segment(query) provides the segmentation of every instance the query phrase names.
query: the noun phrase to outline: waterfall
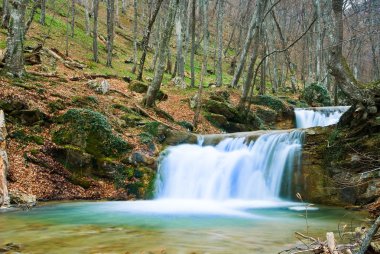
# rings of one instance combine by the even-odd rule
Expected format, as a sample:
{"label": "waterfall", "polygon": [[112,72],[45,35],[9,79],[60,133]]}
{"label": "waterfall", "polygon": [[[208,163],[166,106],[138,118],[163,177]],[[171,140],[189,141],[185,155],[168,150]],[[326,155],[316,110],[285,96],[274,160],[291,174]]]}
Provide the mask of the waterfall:
{"label": "waterfall", "polygon": [[164,152],[159,166],[156,187],[156,199],[183,199],[216,200],[241,199],[248,200],[276,200],[288,193],[281,193],[282,189],[289,193],[289,189],[293,169],[299,160],[303,137],[303,132],[296,130],[289,132],[264,134],[254,142],[246,142],[246,138],[229,138],[225,139],[215,146],[202,146],[203,139],[199,140],[198,144],[186,144],[170,147]]}
{"label": "waterfall", "polygon": [[296,128],[307,128],[319,126],[323,127],[326,126],[336,124],[339,120],[343,113],[347,111],[350,107],[344,106],[339,106],[335,107],[326,107],[304,108],[295,108],[296,124]]}

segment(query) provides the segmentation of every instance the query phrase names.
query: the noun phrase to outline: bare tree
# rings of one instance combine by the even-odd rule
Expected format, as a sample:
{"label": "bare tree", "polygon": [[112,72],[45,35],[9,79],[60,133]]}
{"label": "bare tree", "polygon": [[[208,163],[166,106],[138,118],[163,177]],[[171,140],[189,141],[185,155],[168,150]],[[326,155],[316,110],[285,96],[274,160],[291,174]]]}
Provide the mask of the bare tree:
{"label": "bare tree", "polygon": [[167,58],[168,53],[167,49],[170,38],[172,33],[173,27],[174,22],[178,6],[179,0],[170,0],[166,21],[158,51],[158,62],[155,71],[153,80],[149,87],[146,95],[144,99],[144,103],[145,107],[150,107],[154,106],[156,97],[161,85],[161,84],[165,69],[165,65]]}
{"label": "bare tree", "polygon": [[40,19],[39,21],[41,25],[45,25],[46,13],[46,0],[41,0],[41,10]]}
{"label": "bare tree", "polygon": [[153,26],[155,22],[163,0],[157,0],[157,2],[154,10],[150,18],[149,19],[148,25],[142,40],[141,43],[140,42],[143,51],[140,60],[139,68],[137,78],[138,80],[142,80],[143,72],[144,67],[146,58],[149,41]]}
{"label": "bare tree", "polygon": [[75,15],[76,11],[75,0],[72,0],[71,13],[71,37],[74,37],[75,21]]}
{"label": "bare tree", "polygon": [[114,34],[114,24],[115,4],[115,0],[107,0],[107,59],[106,66],[111,67],[112,67],[112,56],[113,52]]}
{"label": "bare tree", "polygon": [[93,24],[93,61],[95,62],[99,62],[98,55],[98,18],[99,0],[93,0],[94,3],[93,14],[94,19]]}
{"label": "bare tree", "polygon": [[184,81],[184,65],[183,44],[183,28],[184,14],[185,2],[184,0],[180,0],[179,3],[178,12],[177,14],[175,23],[176,37],[177,38],[176,42],[177,56],[176,54],[175,79],[175,83],[181,87],[186,89],[186,84]]}
{"label": "bare tree", "polygon": [[137,46],[137,34],[138,16],[138,11],[137,0],[133,0],[134,14],[134,23],[133,34],[134,38],[133,45],[134,50],[133,61],[132,73],[135,73],[137,68],[138,49]]}
{"label": "bare tree", "polygon": [[197,128],[199,116],[201,111],[202,93],[203,88],[204,84],[204,77],[206,73],[207,69],[208,53],[208,6],[208,0],[200,0],[200,8],[202,8],[203,16],[203,20],[202,20],[204,37],[203,42],[203,51],[204,49],[203,56],[202,65],[201,76],[197,97],[196,108],[194,116],[193,123],[194,128]]}
{"label": "bare tree", "polygon": [[196,26],[196,0],[192,0],[192,5],[191,18],[192,16],[191,23],[192,21],[191,28],[191,51],[190,61],[191,71],[191,87],[195,87],[195,58],[195,52],[196,48],[195,41],[195,36],[196,30],[195,32]]}
{"label": "bare tree", "polygon": [[224,0],[218,0],[217,7],[217,26],[218,44],[217,55],[216,82],[216,86],[222,86],[223,82],[223,72],[222,68],[223,54],[223,28],[224,8]]}
{"label": "bare tree", "polygon": [[3,0],[2,10],[2,14],[1,25],[2,27],[7,28],[8,26],[10,15],[10,0]]}

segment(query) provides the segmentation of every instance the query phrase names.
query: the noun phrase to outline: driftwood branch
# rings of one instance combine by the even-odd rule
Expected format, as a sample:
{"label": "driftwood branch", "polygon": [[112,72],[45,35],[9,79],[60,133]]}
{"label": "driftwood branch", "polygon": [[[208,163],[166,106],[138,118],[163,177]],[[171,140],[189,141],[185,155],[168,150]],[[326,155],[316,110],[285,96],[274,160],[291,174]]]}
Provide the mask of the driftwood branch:
{"label": "driftwood branch", "polygon": [[357,254],[364,254],[368,248],[373,238],[377,232],[380,226],[380,215],[375,221],[374,223],[365,235],[361,244],[361,246],[358,252],[355,253]]}

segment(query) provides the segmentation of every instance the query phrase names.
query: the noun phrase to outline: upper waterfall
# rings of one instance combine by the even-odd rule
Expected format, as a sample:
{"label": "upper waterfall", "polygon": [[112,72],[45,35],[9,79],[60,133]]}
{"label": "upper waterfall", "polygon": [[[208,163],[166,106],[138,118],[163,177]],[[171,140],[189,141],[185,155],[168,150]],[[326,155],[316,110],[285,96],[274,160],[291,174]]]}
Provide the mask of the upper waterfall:
{"label": "upper waterfall", "polygon": [[[225,200],[230,199],[252,199],[271,200],[280,198],[281,190],[290,187],[289,181],[291,181],[294,162],[298,163],[303,137],[303,132],[298,130],[290,132],[264,134],[254,142],[246,143],[244,137],[238,138],[227,138],[215,146],[202,146],[202,140],[196,145],[186,144],[168,148],[164,154],[159,167],[156,188],[156,198]],[[286,189],[284,194],[290,191]]]}
{"label": "upper waterfall", "polygon": [[296,124],[296,128],[307,128],[319,126],[323,127],[326,126],[336,124],[339,120],[343,113],[347,111],[350,107],[348,106],[338,106],[334,107],[325,107],[303,108],[295,108]]}

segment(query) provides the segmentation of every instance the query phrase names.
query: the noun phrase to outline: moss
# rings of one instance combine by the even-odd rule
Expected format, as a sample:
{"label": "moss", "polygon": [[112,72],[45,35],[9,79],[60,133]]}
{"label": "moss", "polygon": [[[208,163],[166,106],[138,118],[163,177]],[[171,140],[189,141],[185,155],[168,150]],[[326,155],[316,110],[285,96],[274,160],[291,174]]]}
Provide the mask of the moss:
{"label": "moss", "polygon": [[22,143],[34,143],[39,145],[43,145],[44,143],[44,138],[40,136],[36,135],[31,135],[27,134],[24,130],[16,130],[10,134],[10,137],[18,140]]}
{"label": "moss", "polygon": [[291,111],[291,107],[285,101],[273,96],[267,95],[260,95],[258,96],[254,96],[252,99],[252,103],[258,105],[266,106],[280,113],[288,113]]}
{"label": "moss", "polygon": [[50,102],[48,104],[49,111],[52,113],[54,113],[58,111],[62,110],[66,108],[65,103],[63,100],[59,99],[58,100]]}
{"label": "moss", "polygon": [[98,99],[96,97],[92,96],[76,96],[72,98],[72,102],[75,106],[82,107],[91,107],[98,104]]}
{"label": "moss", "polygon": [[111,126],[104,115],[87,109],[71,109],[57,119],[57,122],[60,123],[59,129],[53,133],[53,141],[58,144],[63,145],[73,145],[79,147],[88,153],[98,158],[101,157],[117,157],[128,151],[130,147],[123,139],[113,134]]}
{"label": "moss", "polygon": [[152,169],[145,167],[140,167],[138,168],[129,168],[126,170],[127,180],[126,188],[129,194],[133,195],[137,198],[141,198],[145,199],[152,198],[154,193],[155,173]]}
{"label": "moss", "polygon": [[125,127],[134,127],[141,123],[143,119],[143,118],[135,113],[127,113],[119,118],[125,121]]}
{"label": "moss", "polygon": [[83,187],[85,189],[89,189],[91,186],[91,182],[79,174],[78,174],[72,173],[74,174],[71,174],[68,180],[75,185],[77,185]]}
{"label": "moss", "polygon": [[326,87],[321,84],[315,83],[313,83],[308,86],[307,86],[302,94],[302,97],[309,105],[314,106],[331,106],[331,99],[328,91]]}
{"label": "moss", "polygon": [[192,124],[186,121],[180,121],[178,122],[177,123],[177,124],[185,128],[190,131],[193,131],[194,127]]}

